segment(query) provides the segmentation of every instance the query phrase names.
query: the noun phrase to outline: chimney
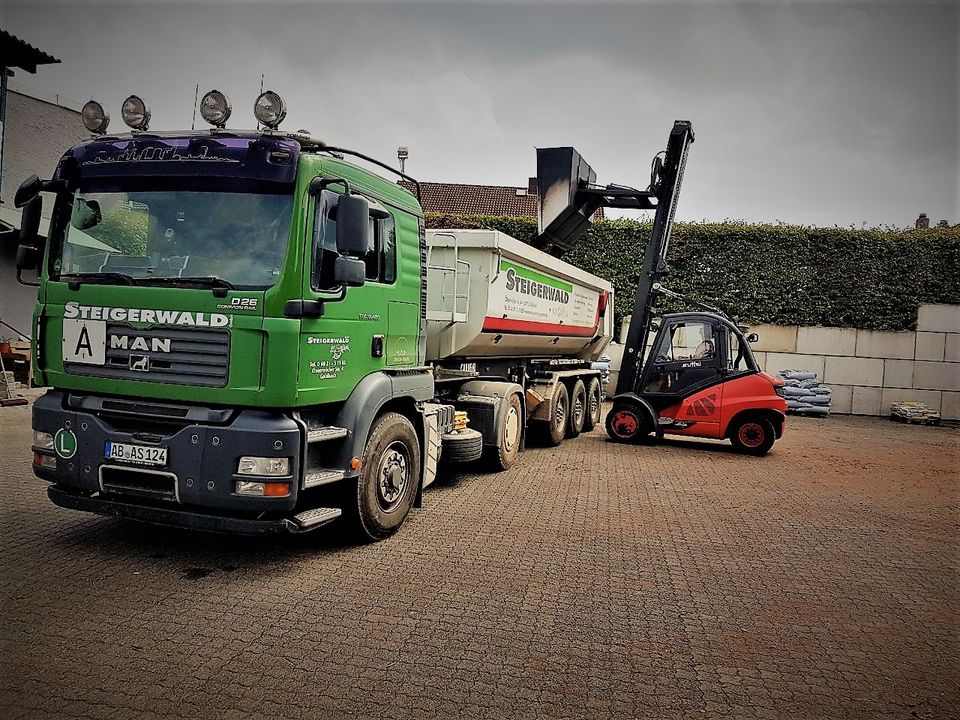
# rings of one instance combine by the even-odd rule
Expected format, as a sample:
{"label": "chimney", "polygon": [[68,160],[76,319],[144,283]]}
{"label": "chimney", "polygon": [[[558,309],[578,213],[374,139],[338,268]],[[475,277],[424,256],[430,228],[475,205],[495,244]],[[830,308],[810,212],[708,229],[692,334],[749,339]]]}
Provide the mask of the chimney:
{"label": "chimney", "polygon": [[530,177],[528,180],[528,195],[538,196],[538,181],[537,177]]}
{"label": "chimney", "polygon": [[921,213],[916,221],[916,229],[928,229],[930,225],[929,219],[926,213]]}

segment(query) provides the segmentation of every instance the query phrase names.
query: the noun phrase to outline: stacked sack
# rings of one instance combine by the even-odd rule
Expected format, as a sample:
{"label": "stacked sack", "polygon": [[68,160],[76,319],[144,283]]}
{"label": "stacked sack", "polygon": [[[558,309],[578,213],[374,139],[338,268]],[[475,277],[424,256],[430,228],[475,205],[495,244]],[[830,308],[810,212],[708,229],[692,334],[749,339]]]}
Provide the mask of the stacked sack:
{"label": "stacked sack", "polygon": [[784,392],[789,412],[811,415],[827,415],[830,411],[832,396],[831,388],[822,384],[815,373],[801,370],[781,370],[779,374],[785,381]]}

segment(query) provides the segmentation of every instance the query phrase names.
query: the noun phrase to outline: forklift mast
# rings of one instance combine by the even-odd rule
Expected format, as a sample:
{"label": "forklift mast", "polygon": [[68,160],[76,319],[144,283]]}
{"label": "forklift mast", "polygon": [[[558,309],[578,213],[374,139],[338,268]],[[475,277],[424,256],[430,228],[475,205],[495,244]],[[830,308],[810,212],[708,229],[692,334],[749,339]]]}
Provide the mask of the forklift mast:
{"label": "forklift mast", "polygon": [[695,141],[691,122],[677,120],[671,130],[666,150],[655,157],[652,163],[650,185],[645,191],[617,185],[595,186],[595,174],[573,147],[545,148],[537,150],[540,201],[539,234],[533,244],[540,249],[559,257],[572,248],[588,229],[592,215],[601,207],[655,210],[651,236],[646,246],[635,295],[631,321],[627,334],[616,394],[633,392],[639,375],[659,288],[658,281],[669,272],[666,260],[671,232],[689,147]]}

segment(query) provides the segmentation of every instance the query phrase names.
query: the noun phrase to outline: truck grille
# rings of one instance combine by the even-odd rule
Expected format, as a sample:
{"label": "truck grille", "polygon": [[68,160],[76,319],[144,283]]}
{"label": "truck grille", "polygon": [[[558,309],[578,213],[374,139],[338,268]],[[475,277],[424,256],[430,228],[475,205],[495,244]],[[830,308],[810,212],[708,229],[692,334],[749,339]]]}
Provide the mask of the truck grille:
{"label": "truck grille", "polygon": [[100,481],[102,492],[166,500],[177,500],[176,477],[173,473],[126,467],[103,465],[100,469]]}
{"label": "truck grille", "polygon": [[[107,329],[107,345],[104,365],[66,363],[66,372],[79,375],[212,387],[224,387],[227,383],[229,367],[230,337],[228,331],[200,330],[160,327],[147,330],[136,330],[126,325],[108,324]],[[111,342],[113,338],[126,339],[126,347],[121,343]]]}

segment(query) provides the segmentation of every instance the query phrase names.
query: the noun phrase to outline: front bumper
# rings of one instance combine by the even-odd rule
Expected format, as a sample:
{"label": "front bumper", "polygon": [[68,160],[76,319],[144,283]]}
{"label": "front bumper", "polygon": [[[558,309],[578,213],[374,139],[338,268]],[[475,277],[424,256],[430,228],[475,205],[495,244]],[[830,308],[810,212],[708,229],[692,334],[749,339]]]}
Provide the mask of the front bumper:
{"label": "front bumper", "polygon": [[302,526],[292,518],[280,517],[269,519],[257,519],[205,513],[187,509],[128,502],[99,495],[95,496],[86,495],[55,485],[48,487],[48,497],[57,505],[61,507],[178,528],[224,533],[251,535],[265,535],[286,532],[303,533]]}
{"label": "front bumper", "polygon": [[[95,396],[76,397],[52,390],[35,402],[33,410],[33,429],[55,435],[59,429],[72,434],[73,453],[51,454],[56,467],[46,468],[34,464],[34,474],[55,484],[50,498],[66,507],[116,514],[186,527],[196,527],[200,517],[215,530],[222,519],[224,531],[247,532],[244,518],[273,518],[282,525],[282,516],[289,516],[297,505],[304,433],[296,420],[279,412],[247,409],[231,411],[189,407],[181,419],[172,418],[184,408],[156,403],[141,405],[139,414],[128,409],[137,405]],[[129,464],[103,458],[107,441],[168,448],[167,466],[161,467]],[[237,475],[239,457],[246,455],[290,458],[290,475],[286,478]],[[289,480],[290,494],[282,497],[239,496],[235,491],[237,480],[260,482]],[[133,478],[128,489],[105,485],[103,469],[110,474]],[[136,487],[140,477],[146,490]],[[239,523],[232,531],[226,526]]]}

